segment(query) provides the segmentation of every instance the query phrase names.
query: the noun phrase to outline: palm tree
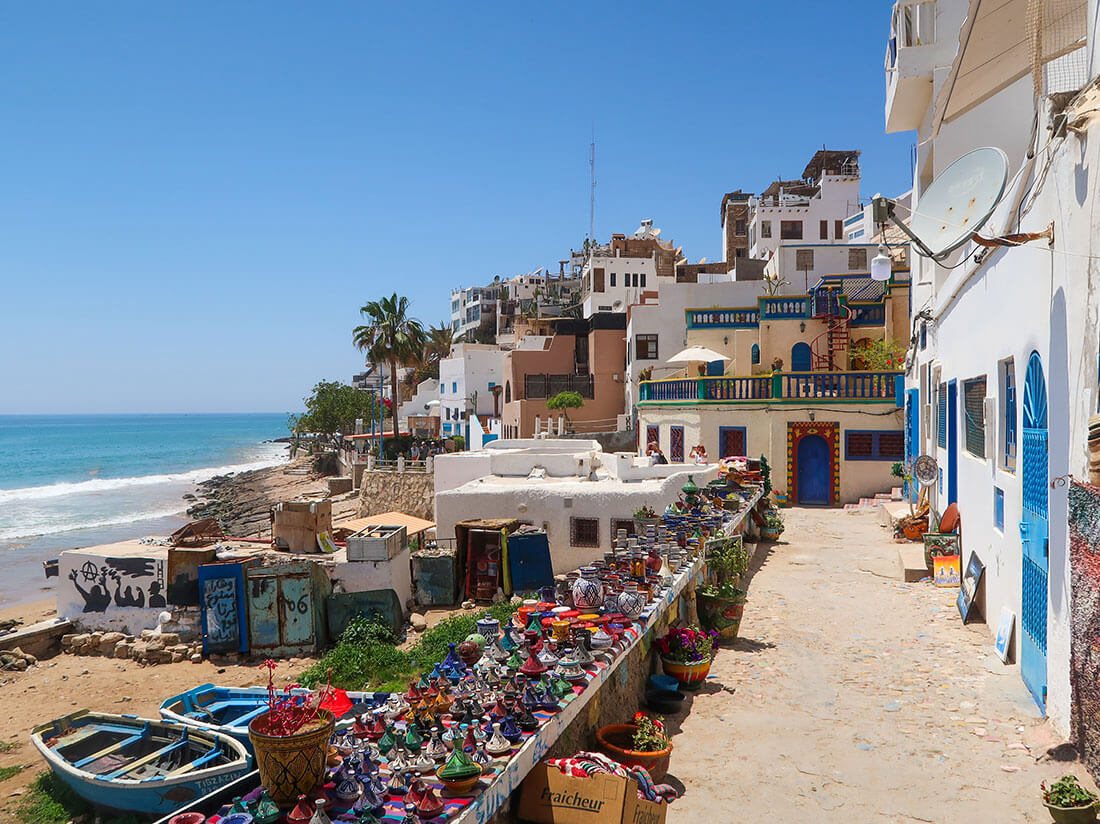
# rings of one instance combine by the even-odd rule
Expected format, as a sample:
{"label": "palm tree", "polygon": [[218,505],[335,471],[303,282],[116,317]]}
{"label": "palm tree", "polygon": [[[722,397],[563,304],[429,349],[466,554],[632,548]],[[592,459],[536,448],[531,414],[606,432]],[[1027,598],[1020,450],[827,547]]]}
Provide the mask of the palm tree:
{"label": "palm tree", "polygon": [[[425,342],[425,332],[420,321],[408,315],[409,299],[394,293],[391,297],[369,302],[360,309],[361,314],[369,321],[369,325],[357,326],[353,331],[353,343],[361,351],[365,352],[369,361],[378,364],[384,363],[389,364],[394,416],[399,397],[397,371],[398,366],[416,362],[423,354]],[[396,432],[396,417],[394,419],[392,430]]]}
{"label": "palm tree", "polygon": [[455,335],[452,327],[445,322],[441,322],[438,326],[433,326],[428,329],[423,354],[423,361],[427,364],[434,363],[449,356],[452,346],[462,341],[462,334]]}

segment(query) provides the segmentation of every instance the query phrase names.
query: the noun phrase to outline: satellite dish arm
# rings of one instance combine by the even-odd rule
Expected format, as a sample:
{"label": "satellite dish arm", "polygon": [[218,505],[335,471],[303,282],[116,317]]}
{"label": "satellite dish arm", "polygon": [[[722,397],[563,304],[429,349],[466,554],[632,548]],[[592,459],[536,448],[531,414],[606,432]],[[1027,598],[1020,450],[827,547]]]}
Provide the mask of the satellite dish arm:
{"label": "satellite dish arm", "polygon": [[872,218],[875,223],[885,224],[888,220],[900,229],[913,243],[921,255],[936,261],[942,260],[946,255],[937,256],[914,234],[904,222],[898,220],[895,215],[895,202],[885,197],[881,196],[872,199]]}

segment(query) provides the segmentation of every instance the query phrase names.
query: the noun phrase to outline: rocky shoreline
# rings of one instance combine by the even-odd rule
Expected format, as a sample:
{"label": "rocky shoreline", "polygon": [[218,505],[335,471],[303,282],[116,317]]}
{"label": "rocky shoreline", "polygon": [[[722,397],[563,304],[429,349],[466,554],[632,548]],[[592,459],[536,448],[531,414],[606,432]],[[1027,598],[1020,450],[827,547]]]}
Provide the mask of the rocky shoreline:
{"label": "rocky shoreline", "polygon": [[[227,536],[236,537],[270,537],[272,507],[279,502],[301,498],[328,497],[327,478],[312,471],[312,457],[307,455],[273,467],[213,477],[198,484],[195,493],[184,497],[193,503],[186,511],[191,519],[215,518]],[[357,499],[351,495],[333,497],[333,518],[352,516],[356,515]]]}

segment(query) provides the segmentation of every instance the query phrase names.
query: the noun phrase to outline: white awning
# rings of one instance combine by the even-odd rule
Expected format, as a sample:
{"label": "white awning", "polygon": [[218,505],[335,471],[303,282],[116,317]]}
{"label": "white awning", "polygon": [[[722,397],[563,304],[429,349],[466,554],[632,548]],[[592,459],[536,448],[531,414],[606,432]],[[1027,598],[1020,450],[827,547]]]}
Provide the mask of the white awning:
{"label": "white awning", "polygon": [[697,346],[689,347],[668,358],[666,362],[703,362],[726,361],[731,359],[727,356],[719,353],[705,347]]}

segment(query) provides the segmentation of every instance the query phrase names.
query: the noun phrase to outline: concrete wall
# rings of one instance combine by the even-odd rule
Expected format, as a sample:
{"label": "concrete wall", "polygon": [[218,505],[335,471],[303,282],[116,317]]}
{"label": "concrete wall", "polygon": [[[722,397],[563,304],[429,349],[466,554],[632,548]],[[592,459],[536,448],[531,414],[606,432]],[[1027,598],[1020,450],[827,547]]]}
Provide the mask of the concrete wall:
{"label": "concrete wall", "polygon": [[[394,510],[426,519],[432,519],[434,487],[433,475],[421,472],[399,472],[375,470],[363,473],[360,483],[358,517],[366,517]],[[438,456],[435,460],[437,467],[440,460]]]}
{"label": "concrete wall", "polygon": [[[746,450],[750,456],[766,455],[772,467],[772,485],[777,492],[787,492],[787,423],[810,421],[806,408],[777,406],[750,408],[717,405],[686,407],[639,407],[641,433],[645,433],[650,425],[660,426],[660,445],[665,455],[671,459],[670,442],[670,426],[684,426],[684,456],[687,461],[691,447],[702,442],[710,459],[717,460],[720,455],[719,428],[725,426],[746,427]],[[845,460],[844,432],[850,429],[902,431],[902,412],[889,406],[880,405],[855,412],[850,405],[814,406],[816,422],[837,422],[840,426],[840,503],[847,503],[888,490],[899,484],[890,472],[894,460]]]}
{"label": "concrete wall", "polygon": [[158,615],[168,608],[165,596],[167,562],[164,549],[151,547],[149,557],[116,557],[88,551],[65,551],[59,557],[59,577],[56,590],[58,616],[75,622],[81,629],[125,632],[130,635],[139,634],[141,630],[156,627]]}
{"label": "concrete wall", "polygon": [[335,563],[326,566],[326,570],[331,578],[335,591],[352,592],[364,592],[391,589],[396,593],[403,610],[407,614],[407,604],[412,598],[413,590],[410,549],[406,546],[402,551],[387,561],[347,561],[343,549],[338,553],[340,557]]}

